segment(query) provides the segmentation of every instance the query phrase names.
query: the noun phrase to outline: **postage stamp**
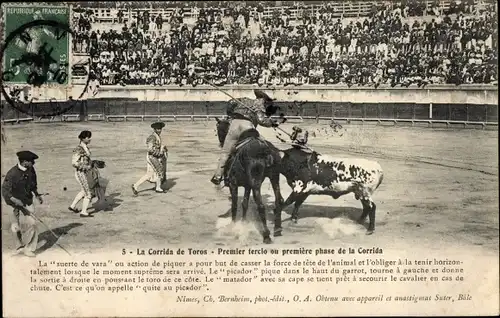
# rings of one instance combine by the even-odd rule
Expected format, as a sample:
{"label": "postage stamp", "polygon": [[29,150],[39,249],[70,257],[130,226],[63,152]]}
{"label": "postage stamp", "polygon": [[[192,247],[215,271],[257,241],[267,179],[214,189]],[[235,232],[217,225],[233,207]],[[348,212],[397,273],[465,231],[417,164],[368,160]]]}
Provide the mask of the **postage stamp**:
{"label": "postage stamp", "polygon": [[[71,42],[70,11],[69,7],[39,6],[5,6],[4,11],[4,32],[5,38],[2,50],[2,93],[6,102],[23,113],[33,116],[56,116],[68,111],[83,101],[88,82],[88,76],[83,85],[73,86],[71,80],[71,69],[70,60]],[[88,63],[92,62],[88,58]]]}

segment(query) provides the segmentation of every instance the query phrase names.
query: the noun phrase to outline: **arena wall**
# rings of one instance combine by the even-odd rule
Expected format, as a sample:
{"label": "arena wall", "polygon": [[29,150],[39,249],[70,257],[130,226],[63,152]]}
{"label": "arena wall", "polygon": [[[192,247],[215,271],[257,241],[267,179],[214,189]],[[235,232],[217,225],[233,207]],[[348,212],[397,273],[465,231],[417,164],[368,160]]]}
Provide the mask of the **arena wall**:
{"label": "arena wall", "polygon": [[[303,119],[322,119],[333,118],[347,120],[410,122],[414,121],[476,123],[496,126],[498,121],[498,90],[495,86],[472,85],[458,87],[453,85],[429,86],[425,88],[356,88],[322,86],[273,88],[261,88],[275,98],[283,113],[288,116],[293,116]],[[225,108],[229,97],[214,87],[206,86],[189,87],[169,86],[160,87],[148,86],[102,86],[95,98],[89,98],[78,104],[62,116],[61,120],[77,120],[81,118],[103,120],[121,120],[157,118],[200,118],[225,115]],[[8,105],[4,108],[3,115],[4,120],[13,120],[29,116],[36,118],[41,116],[53,107],[54,103],[45,102],[31,105],[30,114],[23,114]],[[254,97],[253,90],[260,87],[249,85],[220,87],[223,91],[234,97]],[[66,90],[67,94],[72,94],[71,90]]]}
{"label": "arena wall", "polygon": [[[322,102],[326,100],[332,102],[371,103],[375,101],[382,103],[438,103],[493,105],[497,105],[498,95],[498,87],[481,85],[469,85],[465,87],[459,87],[451,85],[428,86],[424,88],[413,87],[409,88],[401,87],[380,87],[376,90],[372,87],[357,87],[318,85],[279,87],[260,87],[256,85],[239,85],[237,86],[224,86],[219,88],[234,97],[254,97],[253,89],[262,89],[278,100],[288,102],[297,101]],[[140,101],[224,101],[229,98],[217,88],[205,85],[196,87],[188,86],[183,87],[175,86],[165,86],[161,87],[149,86],[106,86],[100,87],[98,97],[103,98],[136,98]]]}

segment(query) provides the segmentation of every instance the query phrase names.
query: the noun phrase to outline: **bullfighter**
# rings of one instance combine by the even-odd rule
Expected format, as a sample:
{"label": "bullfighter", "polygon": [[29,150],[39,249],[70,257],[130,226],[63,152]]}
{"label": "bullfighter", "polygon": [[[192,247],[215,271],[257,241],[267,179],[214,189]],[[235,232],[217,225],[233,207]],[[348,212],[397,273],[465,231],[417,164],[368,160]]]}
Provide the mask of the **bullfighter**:
{"label": "bullfighter", "polygon": [[146,181],[156,183],[155,192],[160,193],[167,192],[161,188],[162,184],[166,181],[166,169],[168,154],[168,148],[162,144],[162,140],[161,136],[162,130],[165,126],[165,122],[156,122],[151,125],[153,132],[146,140],[147,148],[146,162],[147,160],[147,171],[145,175],[134,184],[132,186],[133,195],[138,195],[138,187]]}
{"label": "bullfighter", "polygon": [[273,104],[274,99],[270,98],[267,94],[259,90],[254,90],[255,100],[248,98],[240,98],[231,100],[227,110],[227,114],[232,120],[219,157],[217,169],[211,180],[212,184],[219,185],[223,179],[223,169],[241,134],[246,130],[255,128],[259,125],[266,127],[277,127],[278,123],[269,117],[276,112],[277,108]]}
{"label": "bullfighter", "polygon": [[81,191],[76,196],[74,200],[68,209],[75,213],[80,212],[76,209],[76,205],[83,199],[82,205],[82,209],[80,213],[80,217],[93,217],[93,215],[88,213],[87,210],[93,196],[93,192],[89,182],[88,176],[93,168],[92,166],[91,153],[88,146],[91,142],[92,134],[90,131],[85,130],[80,133],[78,137],[80,141],[79,145],[73,150],[72,165],[75,169],[75,178],[81,187]]}
{"label": "bullfighter", "polygon": [[312,150],[306,145],[308,141],[309,132],[297,126],[293,126],[293,131],[290,137],[290,138],[292,142],[292,146],[293,148],[301,150],[307,153],[312,153]]}

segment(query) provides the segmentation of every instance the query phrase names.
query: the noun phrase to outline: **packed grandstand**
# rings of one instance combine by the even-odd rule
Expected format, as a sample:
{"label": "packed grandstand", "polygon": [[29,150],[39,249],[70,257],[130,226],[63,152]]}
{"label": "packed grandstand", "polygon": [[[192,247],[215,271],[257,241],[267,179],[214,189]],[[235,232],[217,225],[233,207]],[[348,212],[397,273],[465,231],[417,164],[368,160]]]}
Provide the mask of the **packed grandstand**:
{"label": "packed grandstand", "polygon": [[204,75],[218,85],[253,84],[262,86],[273,85],[343,84],[350,86],[424,86],[428,84],[497,84],[497,4],[493,1],[476,0],[446,1],[409,1],[368,1],[361,2],[333,1],[241,1],[203,1],[199,2],[173,1],[140,3],[136,2],[108,2],[74,4],[73,23],[78,33],[73,42],[73,52],[89,54],[93,60],[91,74],[103,85],[199,85],[203,83],[194,70],[204,69]]}

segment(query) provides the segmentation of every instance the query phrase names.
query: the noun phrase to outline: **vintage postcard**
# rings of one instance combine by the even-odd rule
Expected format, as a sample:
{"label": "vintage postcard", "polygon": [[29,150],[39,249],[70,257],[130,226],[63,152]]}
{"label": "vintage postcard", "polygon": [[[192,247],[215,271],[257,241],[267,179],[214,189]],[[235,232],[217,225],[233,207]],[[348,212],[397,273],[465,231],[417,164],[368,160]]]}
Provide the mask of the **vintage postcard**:
{"label": "vintage postcard", "polygon": [[8,317],[185,317],[368,316],[499,315],[498,63],[498,6],[494,0],[339,1],[194,1],[14,2],[1,4],[2,68],[1,117],[1,193],[3,316]]}

